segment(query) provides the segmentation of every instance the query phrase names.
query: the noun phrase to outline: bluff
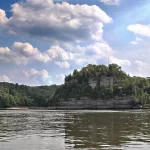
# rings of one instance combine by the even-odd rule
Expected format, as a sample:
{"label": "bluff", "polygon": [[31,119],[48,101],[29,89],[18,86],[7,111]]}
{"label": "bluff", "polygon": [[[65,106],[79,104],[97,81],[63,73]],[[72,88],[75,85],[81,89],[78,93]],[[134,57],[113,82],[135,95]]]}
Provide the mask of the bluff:
{"label": "bluff", "polygon": [[105,109],[110,108],[108,109],[119,108],[128,108],[141,107],[145,107],[149,106],[150,102],[150,81],[148,78],[136,77],[131,77],[124,72],[121,68],[121,67],[116,64],[110,64],[109,66],[101,65],[94,65],[90,64],[85,67],[83,67],[80,71],[76,70],[72,71],[74,72],[65,77],[65,83],[58,88],[52,98],[51,103],[48,104],[51,106],[58,106],[58,108],[67,109]]}

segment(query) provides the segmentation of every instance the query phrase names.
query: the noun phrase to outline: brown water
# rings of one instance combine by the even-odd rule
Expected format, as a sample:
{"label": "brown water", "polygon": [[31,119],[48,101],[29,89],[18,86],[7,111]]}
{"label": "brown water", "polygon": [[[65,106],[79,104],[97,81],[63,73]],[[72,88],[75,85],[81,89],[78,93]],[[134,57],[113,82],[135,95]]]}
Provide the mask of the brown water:
{"label": "brown water", "polygon": [[0,150],[99,150],[103,149],[114,150],[150,150],[150,110],[145,110],[113,111],[51,111],[39,111],[23,110],[25,111],[17,110],[11,110],[7,111],[0,111]]}

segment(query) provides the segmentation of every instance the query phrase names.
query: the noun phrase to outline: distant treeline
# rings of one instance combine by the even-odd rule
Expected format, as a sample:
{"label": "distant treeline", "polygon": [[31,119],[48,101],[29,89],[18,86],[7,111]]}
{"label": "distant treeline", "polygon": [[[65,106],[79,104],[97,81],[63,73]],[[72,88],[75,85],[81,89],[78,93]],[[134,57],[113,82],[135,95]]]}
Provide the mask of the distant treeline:
{"label": "distant treeline", "polygon": [[10,107],[14,107],[18,106],[22,107],[24,106],[28,107],[32,106],[37,107],[46,107],[49,105],[51,97],[53,96],[55,92],[58,87],[59,86],[54,85],[48,86],[42,86],[32,87],[24,85],[21,85],[9,83],[1,82],[0,85],[0,106],[1,108]]}

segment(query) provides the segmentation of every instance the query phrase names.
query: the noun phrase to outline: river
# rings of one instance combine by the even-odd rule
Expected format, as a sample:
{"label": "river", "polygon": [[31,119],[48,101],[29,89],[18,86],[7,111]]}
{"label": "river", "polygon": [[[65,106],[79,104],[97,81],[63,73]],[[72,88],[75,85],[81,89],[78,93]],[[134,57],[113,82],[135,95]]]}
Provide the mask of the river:
{"label": "river", "polygon": [[0,110],[0,150],[101,150],[105,149],[112,150],[150,150],[150,110],[134,110],[112,111],[96,111],[92,110],[70,111],[59,111],[37,110]]}

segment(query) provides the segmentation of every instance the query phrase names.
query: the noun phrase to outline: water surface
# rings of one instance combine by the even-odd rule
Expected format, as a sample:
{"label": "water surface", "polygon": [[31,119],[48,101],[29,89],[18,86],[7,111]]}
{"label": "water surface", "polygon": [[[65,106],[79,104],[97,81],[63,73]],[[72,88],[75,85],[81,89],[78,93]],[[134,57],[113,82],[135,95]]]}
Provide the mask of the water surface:
{"label": "water surface", "polygon": [[137,110],[115,111],[90,111],[86,110],[78,111],[64,111],[24,110],[6,110],[4,111],[0,111],[0,150],[99,150],[103,149],[114,150],[150,150],[150,110]]}

